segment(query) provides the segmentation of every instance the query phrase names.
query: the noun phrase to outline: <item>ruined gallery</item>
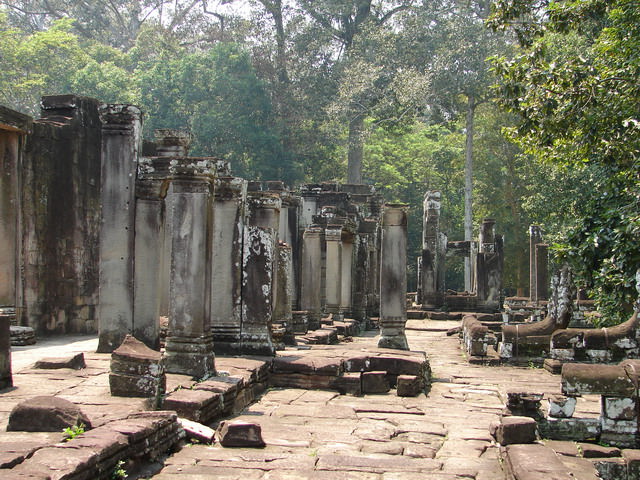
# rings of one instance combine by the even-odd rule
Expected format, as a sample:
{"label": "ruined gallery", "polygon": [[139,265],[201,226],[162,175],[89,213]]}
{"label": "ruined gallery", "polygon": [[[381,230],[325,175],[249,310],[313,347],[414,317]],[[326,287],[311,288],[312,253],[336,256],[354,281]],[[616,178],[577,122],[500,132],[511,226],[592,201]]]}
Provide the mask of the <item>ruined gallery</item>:
{"label": "ruined gallery", "polygon": [[[499,219],[484,218],[474,240],[449,239],[441,227],[441,192],[426,190],[421,207],[386,201],[371,185],[351,183],[302,184],[292,189],[282,181],[258,181],[233,175],[233,164],[222,158],[189,156],[190,136],[181,130],[156,130],[154,141],[142,140],[143,112],[134,105],[108,104],[78,95],[43,96],[39,120],[0,106],[0,418],[0,479],[77,480],[125,478],[182,479],[489,480],[640,479],[640,353],[637,308],[628,321],[610,328],[594,328],[588,317],[594,306],[574,284],[571,268],[549,263],[549,249],[539,225],[529,227],[529,296],[504,296],[505,243]],[[421,256],[408,259],[408,209],[421,209]],[[447,286],[447,268],[458,258],[468,264],[465,292]],[[415,292],[407,291],[408,264],[415,273]]]}

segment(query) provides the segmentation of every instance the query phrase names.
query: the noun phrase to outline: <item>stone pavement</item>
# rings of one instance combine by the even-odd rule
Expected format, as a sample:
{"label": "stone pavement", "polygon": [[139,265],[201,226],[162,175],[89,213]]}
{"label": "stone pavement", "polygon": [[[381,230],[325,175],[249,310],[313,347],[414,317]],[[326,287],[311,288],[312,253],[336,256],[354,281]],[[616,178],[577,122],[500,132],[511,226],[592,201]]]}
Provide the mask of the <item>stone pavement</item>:
{"label": "stone pavement", "polygon": [[[498,455],[498,448],[489,435],[489,424],[498,417],[505,404],[507,391],[517,390],[553,394],[560,394],[560,378],[542,369],[510,366],[490,367],[469,364],[464,357],[457,337],[446,337],[446,330],[460,324],[456,321],[409,320],[406,330],[410,348],[427,352],[432,369],[433,381],[429,394],[413,398],[396,397],[395,392],[357,397],[334,392],[276,388],[268,390],[259,401],[245,409],[237,418],[260,423],[267,447],[263,449],[223,448],[218,445],[189,445],[166,459],[163,470],[154,476],[154,480],[249,479],[349,479],[394,480],[423,478],[437,480],[469,479],[496,480],[505,478]],[[55,394],[79,404],[96,425],[144,408],[143,400],[118,398],[109,396],[108,377],[109,354],[95,354],[96,338],[66,336],[66,341],[53,340],[43,341],[36,347],[13,348],[14,388],[0,394],[0,444],[13,434],[4,432],[9,411],[19,401],[36,395]],[[38,358],[63,355],[84,350],[88,368],[78,371],[35,370],[30,367]],[[343,345],[357,349],[376,346],[377,338],[370,334]],[[580,399],[577,411],[582,415],[586,412],[598,413],[599,405],[591,399]],[[21,441],[55,441],[56,434],[19,434]]]}

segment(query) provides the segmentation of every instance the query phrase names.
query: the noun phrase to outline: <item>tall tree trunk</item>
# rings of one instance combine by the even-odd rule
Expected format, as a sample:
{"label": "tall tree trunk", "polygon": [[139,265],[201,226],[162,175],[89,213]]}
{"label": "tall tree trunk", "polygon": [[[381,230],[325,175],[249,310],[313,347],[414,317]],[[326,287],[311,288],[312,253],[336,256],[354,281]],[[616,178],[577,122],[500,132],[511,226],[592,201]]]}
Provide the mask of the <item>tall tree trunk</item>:
{"label": "tall tree trunk", "polygon": [[354,184],[358,184],[362,183],[362,167],[364,140],[363,136],[364,128],[364,116],[358,112],[353,114],[349,123],[348,156],[348,162],[347,183]]}
{"label": "tall tree trunk", "polygon": [[[474,124],[474,117],[476,105],[474,95],[469,95],[468,100],[466,118],[466,133],[465,156],[465,170],[464,207],[464,237],[465,241],[471,241],[473,234],[472,198],[473,188],[473,146]],[[464,278],[465,290],[470,292],[472,287],[472,269],[471,260],[468,256],[465,260]]]}

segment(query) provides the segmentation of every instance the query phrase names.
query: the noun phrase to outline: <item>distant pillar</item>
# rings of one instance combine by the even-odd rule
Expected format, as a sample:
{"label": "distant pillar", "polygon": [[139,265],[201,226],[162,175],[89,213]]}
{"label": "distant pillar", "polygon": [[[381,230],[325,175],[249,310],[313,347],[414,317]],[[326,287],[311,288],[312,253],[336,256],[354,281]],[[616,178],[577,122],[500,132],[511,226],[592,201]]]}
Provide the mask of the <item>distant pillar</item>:
{"label": "distant pillar", "polygon": [[135,255],[134,312],[132,334],[136,339],[143,342],[150,348],[156,350],[160,350],[159,325],[161,290],[161,270],[164,263],[165,219],[165,199],[170,180],[168,174],[168,160],[164,157],[153,157],[151,158],[141,158],[138,167],[138,179],[136,183]]}
{"label": "distant pillar", "polygon": [[244,219],[244,204],[246,200],[247,183],[244,179],[232,177],[217,178],[216,187],[214,209],[213,246],[213,257],[211,291],[211,308],[212,330],[214,341],[214,346],[216,353],[238,353],[240,348],[242,317],[241,311],[242,299],[242,267]]}
{"label": "distant pillar", "polygon": [[535,244],[535,271],[536,275],[535,280],[535,297],[530,298],[533,302],[537,302],[545,300],[548,300],[548,290],[549,286],[548,269],[548,252],[549,246],[546,244]]}
{"label": "distant pillar", "polygon": [[210,163],[199,158],[173,158],[177,164],[172,168],[173,180],[173,213],[170,286],[169,327],[166,342],[167,372],[185,374],[200,378],[215,374],[215,360],[209,315],[209,307],[211,248],[210,239],[212,224],[213,169]]}
{"label": "distant pillar", "polygon": [[408,350],[408,343],[405,335],[406,313],[406,292],[407,288],[406,275],[407,241],[407,206],[403,204],[385,204],[384,209],[382,227],[382,237],[380,271],[380,331],[379,347]]}
{"label": "distant pillar", "polygon": [[242,315],[241,349],[243,354],[266,355],[273,355],[275,351],[271,333],[272,320],[273,316],[274,285],[277,254],[276,250],[281,201],[278,195],[261,192],[250,193],[248,198],[249,218],[248,225],[244,230],[242,301]]}
{"label": "distant pillar", "polygon": [[341,267],[342,271],[341,276],[341,299],[340,308],[342,312],[347,312],[351,313],[352,309],[352,282],[353,260],[354,251],[353,240],[353,236],[347,236],[347,238],[343,238],[341,250]]}
{"label": "distant pillar", "polygon": [[325,230],[326,252],[326,312],[335,314],[340,313],[341,304],[342,282],[342,257],[341,246],[342,226],[338,225],[328,225]]}
{"label": "distant pillar", "polygon": [[278,256],[277,267],[274,317],[274,321],[283,325],[287,334],[293,334],[292,315],[292,293],[293,287],[291,275],[292,253],[291,247],[285,243],[279,242],[277,249]]}
{"label": "distant pillar", "polygon": [[425,195],[423,205],[423,227],[422,250],[420,276],[421,281],[419,286],[420,298],[419,300],[425,309],[439,307],[442,301],[438,282],[440,263],[440,257],[442,253],[439,248],[439,222],[441,203],[440,199],[441,195],[439,191],[428,191]]}
{"label": "distant pillar", "polygon": [[98,315],[99,319],[99,342],[97,352],[108,353],[119,347],[125,336],[133,331],[133,312],[135,193],[135,185],[141,126],[141,113],[138,108],[128,105],[105,105],[100,108],[100,117],[102,121],[102,151],[101,190],[102,220],[100,235],[100,281]]}
{"label": "distant pillar", "polygon": [[308,311],[308,328],[313,330],[319,328],[321,312],[322,258],[322,237],[324,232],[322,227],[313,225],[306,228],[303,235],[302,257],[301,268],[301,309]]}
{"label": "distant pillar", "polygon": [[529,297],[532,302],[537,298],[536,283],[536,266],[535,245],[542,243],[542,234],[541,227],[537,225],[531,225],[529,229],[530,242],[529,243],[530,260],[529,265],[530,269],[529,274],[530,272],[530,292]]}

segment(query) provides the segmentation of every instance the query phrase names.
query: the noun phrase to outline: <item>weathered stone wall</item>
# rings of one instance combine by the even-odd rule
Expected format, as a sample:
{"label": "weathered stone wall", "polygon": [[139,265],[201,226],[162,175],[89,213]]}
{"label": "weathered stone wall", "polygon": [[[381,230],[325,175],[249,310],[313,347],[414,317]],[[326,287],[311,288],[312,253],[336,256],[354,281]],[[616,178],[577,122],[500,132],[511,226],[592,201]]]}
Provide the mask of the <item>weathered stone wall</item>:
{"label": "weathered stone wall", "polygon": [[28,138],[23,166],[22,191],[22,255],[24,291],[22,323],[32,326],[40,333],[59,332],[96,332],[96,311],[99,278],[98,259],[100,221],[101,143],[101,130],[97,100],[69,95],[43,97],[42,105],[42,119],[34,121],[32,135]]}

